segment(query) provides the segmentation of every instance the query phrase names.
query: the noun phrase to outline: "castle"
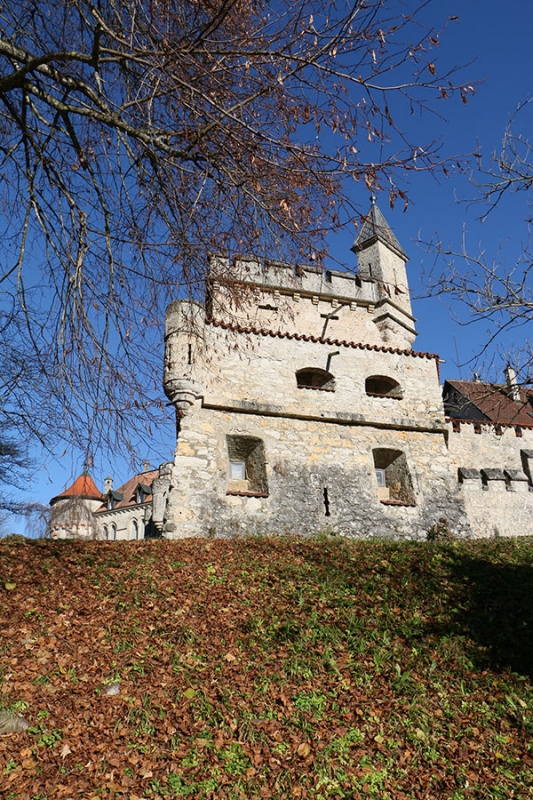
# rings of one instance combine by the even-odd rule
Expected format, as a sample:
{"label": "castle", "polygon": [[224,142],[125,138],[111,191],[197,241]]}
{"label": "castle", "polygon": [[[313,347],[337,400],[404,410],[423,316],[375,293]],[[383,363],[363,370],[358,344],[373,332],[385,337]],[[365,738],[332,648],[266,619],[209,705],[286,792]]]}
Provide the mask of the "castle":
{"label": "castle", "polygon": [[[416,333],[406,272],[407,257],[374,200],[352,248],[359,264],[356,274],[247,259],[211,258],[205,305],[179,299],[167,309],[164,378],[164,390],[176,410],[177,438],[174,462],[131,479],[118,501],[109,486],[94,499],[84,529],[74,533],[67,513],[68,491],[54,498],[53,536],[91,535],[97,538],[140,538],[140,511],[144,532],[169,538],[197,536],[227,537],[281,533],[308,535],[330,532],[349,537],[424,538],[439,525],[465,537],[533,534],[533,394],[517,386],[513,370],[508,370],[505,386],[494,386],[478,381],[448,381],[440,388],[438,355],[413,350]],[[120,513],[127,524],[117,527]]]}

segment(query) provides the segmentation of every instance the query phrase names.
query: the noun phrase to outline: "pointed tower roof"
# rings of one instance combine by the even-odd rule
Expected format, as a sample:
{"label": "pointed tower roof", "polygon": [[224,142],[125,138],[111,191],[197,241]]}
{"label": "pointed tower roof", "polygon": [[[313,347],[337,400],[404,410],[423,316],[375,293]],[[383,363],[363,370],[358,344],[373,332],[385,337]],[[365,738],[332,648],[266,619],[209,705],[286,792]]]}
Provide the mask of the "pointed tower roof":
{"label": "pointed tower roof", "polygon": [[60,500],[75,497],[86,499],[104,500],[104,498],[102,494],[95,484],[91,476],[87,472],[83,472],[74,482],[71,486],[66,489],[60,494],[54,497],[50,502],[51,505]]}
{"label": "pointed tower roof", "polygon": [[387,246],[403,259],[407,262],[408,258],[382,213],[377,205],[375,195],[372,195],[370,211],[363,219],[363,224],[351,249],[357,253],[373,244],[378,240]]}

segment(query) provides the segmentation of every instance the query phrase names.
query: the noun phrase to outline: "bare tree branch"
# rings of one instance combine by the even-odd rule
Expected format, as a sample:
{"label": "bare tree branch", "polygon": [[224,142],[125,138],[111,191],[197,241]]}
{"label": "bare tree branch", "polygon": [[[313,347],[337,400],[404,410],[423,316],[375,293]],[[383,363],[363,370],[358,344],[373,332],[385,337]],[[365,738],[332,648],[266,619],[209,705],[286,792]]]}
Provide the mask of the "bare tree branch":
{"label": "bare tree branch", "polygon": [[434,111],[436,100],[457,92],[466,98],[473,88],[438,70],[439,33],[423,26],[424,1],[407,13],[391,11],[387,0],[279,0],[273,4],[260,0],[162,0],[156,4],[140,0],[21,0],[0,8],[0,162],[3,174],[0,287],[0,329],[3,347],[9,354],[0,401],[0,417],[50,447],[61,438],[90,452],[103,444],[136,448],[136,439],[162,415],[159,386],[161,328],[166,302],[179,296],[201,297],[209,254],[216,251],[298,260],[323,252],[325,233],[354,218],[353,182],[389,187],[391,201],[408,198],[400,182],[407,171],[438,168],[443,161],[437,143],[412,141],[394,119],[401,106]]}

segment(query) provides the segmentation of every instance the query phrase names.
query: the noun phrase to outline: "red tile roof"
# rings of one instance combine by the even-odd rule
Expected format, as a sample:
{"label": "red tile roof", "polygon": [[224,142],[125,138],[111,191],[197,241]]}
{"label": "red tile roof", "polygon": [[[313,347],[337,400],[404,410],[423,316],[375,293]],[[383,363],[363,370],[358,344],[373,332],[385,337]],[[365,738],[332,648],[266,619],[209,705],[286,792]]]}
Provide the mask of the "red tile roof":
{"label": "red tile roof", "polygon": [[[503,425],[533,426],[533,390],[519,387],[519,400],[513,400],[509,393],[509,387],[476,381],[449,380],[445,381],[463,396],[466,402],[475,406],[491,423]],[[468,419],[468,412],[466,408],[464,417],[461,416],[461,408],[454,404],[453,417],[459,419]]]}
{"label": "red tile roof", "polygon": [[51,506],[58,500],[74,497],[103,500],[103,494],[96,486],[91,476],[86,473],[84,473],[78,477],[71,486],[58,495],[53,498],[50,502]]}
{"label": "red tile roof", "polygon": [[[140,484],[151,488],[153,482],[159,475],[159,470],[155,469],[135,475],[114,491],[122,495],[122,500],[117,500],[114,505],[113,511],[131,506],[136,505],[137,501],[135,495],[135,491]],[[146,494],[143,502],[149,502],[152,498],[152,494]],[[108,510],[105,504],[97,510],[97,513]]]}
{"label": "red tile roof", "polygon": [[211,318],[207,318],[205,323],[233,332],[281,338],[294,339],[298,341],[302,341],[325,344],[329,346],[341,346],[370,351],[399,354],[419,358],[435,359],[439,366],[439,355],[426,352],[419,352],[409,349],[403,349],[358,342],[320,337],[311,335],[255,328],[232,324]]}

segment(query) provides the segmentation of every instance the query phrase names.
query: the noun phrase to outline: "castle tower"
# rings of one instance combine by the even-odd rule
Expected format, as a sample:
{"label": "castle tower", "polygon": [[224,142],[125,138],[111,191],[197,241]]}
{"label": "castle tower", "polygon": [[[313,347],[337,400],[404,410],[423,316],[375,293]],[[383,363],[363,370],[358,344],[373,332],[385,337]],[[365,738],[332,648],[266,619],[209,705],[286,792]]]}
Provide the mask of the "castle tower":
{"label": "castle tower", "polygon": [[58,495],[51,499],[50,504],[52,508],[50,527],[50,534],[51,538],[67,539],[74,538],[90,539],[94,537],[93,514],[102,504],[104,497],[88,473],[85,472],[75,480],[73,484]]}
{"label": "castle tower", "polygon": [[357,256],[360,279],[374,281],[378,298],[374,321],[381,333],[384,342],[392,342],[400,337],[411,346],[416,336],[415,321],[412,313],[406,266],[408,258],[382,213],[376,203],[376,197],[372,194],[370,210],[351,249]]}

